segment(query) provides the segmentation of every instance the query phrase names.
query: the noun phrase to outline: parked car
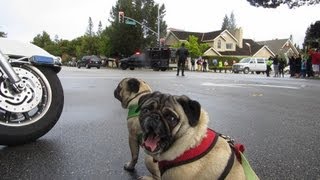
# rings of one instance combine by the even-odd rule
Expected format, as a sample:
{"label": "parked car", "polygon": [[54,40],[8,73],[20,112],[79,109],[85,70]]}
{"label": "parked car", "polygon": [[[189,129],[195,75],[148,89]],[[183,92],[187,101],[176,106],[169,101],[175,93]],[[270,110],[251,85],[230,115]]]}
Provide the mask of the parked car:
{"label": "parked car", "polygon": [[94,55],[90,55],[92,56],[83,56],[82,59],[77,62],[77,67],[79,68],[84,67],[88,68],[95,67],[99,69],[100,69],[100,68],[102,64],[102,62],[100,58]]}
{"label": "parked car", "polygon": [[244,72],[242,73],[247,74],[250,72],[255,72],[258,74],[259,74],[266,71],[266,66],[267,58],[261,58],[251,57],[247,57],[249,58],[244,58],[239,61],[239,63],[237,63],[233,64],[232,69],[233,72],[235,73]]}

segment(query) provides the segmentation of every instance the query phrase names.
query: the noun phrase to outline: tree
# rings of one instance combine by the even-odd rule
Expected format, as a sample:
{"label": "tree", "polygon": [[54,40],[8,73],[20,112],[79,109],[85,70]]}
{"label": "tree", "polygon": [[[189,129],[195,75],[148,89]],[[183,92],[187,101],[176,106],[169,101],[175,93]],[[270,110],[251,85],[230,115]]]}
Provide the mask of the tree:
{"label": "tree", "polygon": [[2,37],[6,38],[7,36],[8,35],[4,32],[0,31],[0,37]]}
{"label": "tree", "polygon": [[88,23],[88,27],[86,33],[87,36],[92,36],[90,37],[94,36],[93,27],[93,23],[91,17],[89,17]]}
{"label": "tree", "polygon": [[52,40],[51,39],[49,34],[45,31],[43,31],[42,34],[39,34],[35,37],[34,38],[32,42],[34,44],[42,48],[46,49],[49,45],[53,44]]}
{"label": "tree", "polygon": [[235,31],[237,27],[236,28],[236,23],[235,16],[233,12],[231,12],[229,20],[229,28],[228,29],[233,35]]}
{"label": "tree", "polygon": [[100,36],[103,30],[101,21],[99,21],[97,33],[95,33],[99,36]]}
{"label": "tree", "polygon": [[306,49],[311,48],[319,48],[320,46],[320,21],[316,21],[315,23],[310,25],[310,27],[308,27],[306,31],[306,35],[304,41],[304,46]]}
{"label": "tree", "polygon": [[290,9],[293,8],[302,6],[307,5],[315,5],[320,3],[320,0],[247,0],[250,4],[250,5],[258,7],[271,8],[276,8],[281,5],[283,4],[287,5]]}
{"label": "tree", "polygon": [[[157,32],[157,26],[158,6],[160,6],[153,1],[155,0],[118,0],[115,6],[113,6],[111,11],[109,20],[111,24],[107,31],[108,37],[110,38],[111,50],[115,56],[119,55],[128,56],[132,54],[138,50],[142,50],[146,48],[156,46],[157,44],[157,38],[156,34],[137,24],[135,25],[130,25],[123,23],[119,23],[118,15],[120,11],[124,12],[124,16],[132,18],[153,30]],[[160,34],[162,35],[166,34],[166,24],[163,20],[165,13],[165,8],[163,4],[160,8],[160,25],[161,23]]]}
{"label": "tree", "polygon": [[229,19],[227,15],[227,13],[224,17],[222,25],[221,30],[225,30],[229,28]]}
{"label": "tree", "polygon": [[[198,38],[192,35],[188,37],[188,41],[185,44],[187,49],[188,49],[190,57],[192,58],[196,58],[203,55],[203,54],[210,46],[206,43],[201,43],[199,44]],[[175,48],[179,48],[181,46],[181,42],[178,43],[172,46]]]}
{"label": "tree", "polygon": [[229,18],[226,14],[224,17],[222,25],[221,30],[227,30],[233,34],[234,34],[235,31],[237,27],[236,28],[236,23],[235,16],[233,12],[232,11]]}

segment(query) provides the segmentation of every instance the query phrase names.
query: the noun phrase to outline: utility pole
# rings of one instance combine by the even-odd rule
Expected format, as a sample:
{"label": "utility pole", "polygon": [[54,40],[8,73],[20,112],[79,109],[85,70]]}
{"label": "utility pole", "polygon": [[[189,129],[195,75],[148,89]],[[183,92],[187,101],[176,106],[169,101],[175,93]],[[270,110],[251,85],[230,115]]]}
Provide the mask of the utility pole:
{"label": "utility pole", "polygon": [[158,16],[157,18],[158,32],[156,32],[150,28],[148,27],[136,20],[127,16],[125,16],[123,11],[119,11],[119,23],[123,23],[131,25],[135,25],[135,23],[136,23],[142,26],[142,27],[147,29],[156,35],[157,35],[157,41],[160,49],[161,44],[160,41],[160,10],[158,6]]}
{"label": "utility pole", "polygon": [[157,40],[158,42],[159,48],[161,48],[160,35],[160,8],[158,4],[158,16],[157,20],[158,26],[158,36]]}

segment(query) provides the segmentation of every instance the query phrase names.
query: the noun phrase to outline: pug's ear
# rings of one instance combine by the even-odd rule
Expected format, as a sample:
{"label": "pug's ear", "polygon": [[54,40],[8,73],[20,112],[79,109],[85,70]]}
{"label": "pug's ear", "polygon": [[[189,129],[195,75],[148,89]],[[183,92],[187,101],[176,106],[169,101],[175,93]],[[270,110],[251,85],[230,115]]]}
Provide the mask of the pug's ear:
{"label": "pug's ear", "polygon": [[184,95],[183,96],[179,96],[177,99],[177,101],[182,107],[188,119],[190,126],[194,127],[195,126],[197,125],[200,117],[201,109],[201,104],[200,106],[199,102],[192,100],[188,97]]}
{"label": "pug's ear", "polygon": [[140,86],[140,82],[135,78],[130,78],[132,79],[129,79],[127,83],[129,92],[137,93],[139,90]]}

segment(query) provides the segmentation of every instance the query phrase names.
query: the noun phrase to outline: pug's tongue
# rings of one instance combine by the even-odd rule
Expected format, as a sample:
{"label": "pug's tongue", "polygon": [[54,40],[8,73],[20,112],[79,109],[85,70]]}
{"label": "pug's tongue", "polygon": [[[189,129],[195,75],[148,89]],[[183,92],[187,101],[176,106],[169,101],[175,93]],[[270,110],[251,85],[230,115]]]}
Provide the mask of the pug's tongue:
{"label": "pug's tongue", "polygon": [[150,148],[152,152],[156,149],[157,145],[160,140],[159,136],[148,136],[144,143],[145,147],[149,148],[149,150]]}

